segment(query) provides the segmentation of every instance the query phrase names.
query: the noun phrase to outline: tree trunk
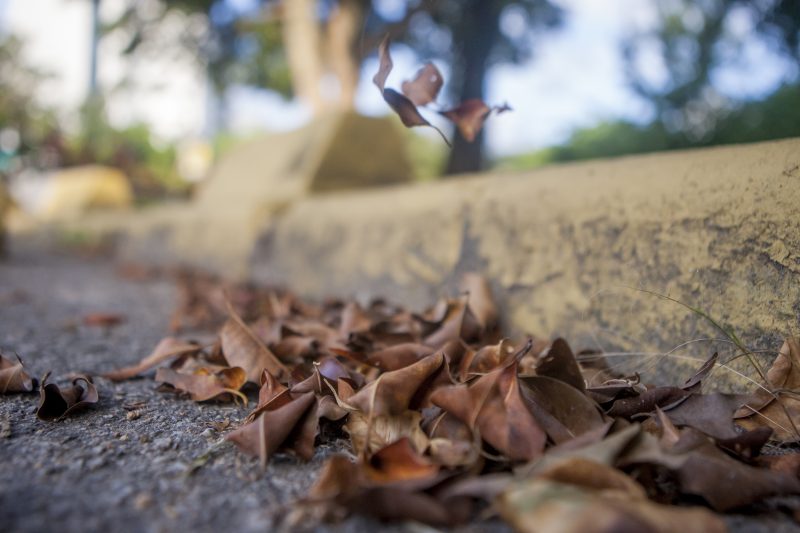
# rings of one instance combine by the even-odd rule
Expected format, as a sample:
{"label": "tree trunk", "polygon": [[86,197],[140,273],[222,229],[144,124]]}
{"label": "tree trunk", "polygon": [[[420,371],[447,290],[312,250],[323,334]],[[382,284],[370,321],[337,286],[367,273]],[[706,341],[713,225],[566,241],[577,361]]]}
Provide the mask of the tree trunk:
{"label": "tree trunk", "polygon": [[359,63],[355,54],[355,47],[363,20],[363,10],[357,0],[340,0],[330,17],[327,29],[327,45],[328,59],[331,69],[338,79],[340,91],[337,100],[337,107],[341,109],[352,109],[359,79]]}
{"label": "tree trunk", "polygon": [[321,90],[321,82],[323,70],[320,54],[320,29],[316,14],[316,0],[290,0],[284,2],[283,37],[293,88],[297,97],[306,102],[312,109],[314,115],[320,114],[326,106]]}
{"label": "tree trunk", "polygon": [[[453,80],[459,102],[472,98],[484,99],[486,74],[490,53],[498,38],[499,10],[493,4],[497,3],[478,0],[465,2],[462,21],[455,30],[453,38],[459,49],[460,61]],[[483,167],[483,148],[484,132],[480,132],[473,143],[469,143],[456,131],[446,168],[444,174],[451,174],[480,171]]]}

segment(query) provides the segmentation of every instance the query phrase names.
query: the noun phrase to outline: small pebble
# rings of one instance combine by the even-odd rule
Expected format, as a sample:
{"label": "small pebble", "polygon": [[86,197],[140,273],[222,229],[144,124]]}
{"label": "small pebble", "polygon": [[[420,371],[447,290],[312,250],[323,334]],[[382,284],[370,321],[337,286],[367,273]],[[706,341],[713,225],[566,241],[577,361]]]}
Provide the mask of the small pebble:
{"label": "small pebble", "polygon": [[171,438],[167,437],[162,437],[152,441],[155,448],[161,451],[165,451],[171,448],[173,444]]}

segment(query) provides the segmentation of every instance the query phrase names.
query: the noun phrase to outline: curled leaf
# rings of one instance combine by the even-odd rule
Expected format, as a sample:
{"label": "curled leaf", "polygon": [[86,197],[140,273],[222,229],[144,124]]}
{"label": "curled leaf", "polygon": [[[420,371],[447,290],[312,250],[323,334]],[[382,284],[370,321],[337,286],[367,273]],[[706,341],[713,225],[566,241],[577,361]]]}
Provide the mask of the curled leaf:
{"label": "curled leaf", "polygon": [[290,437],[307,412],[314,404],[315,396],[313,392],[308,392],[274,410],[263,412],[256,420],[237,429],[225,437],[230,440],[243,452],[260,458],[262,467],[266,467],[269,457],[282,448],[292,449],[295,442]]}
{"label": "curled leaf", "polygon": [[558,337],[552,344],[547,352],[536,361],[536,374],[540,376],[546,376],[561,381],[570,385],[583,393],[585,390],[585,382],[579,366],[571,349],[564,339]]}
{"label": "curled leaf", "polygon": [[17,362],[15,363],[0,354],[0,394],[5,394],[17,392],[29,392],[34,390],[36,383],[25,370],[21,359],[17,355]]}
{"label": "curled leaf", "polygon": [[532,460],[538,458],[544,450],[546,435],[529,409],[520,387],[516,372],[518,364],[514,363],[484,375],[471,384],[442,387],[434,391],[431,397],[432,402],[464,422],[472,429],[476,429],[484,440],[511,460]]}
{"label": "curled leaf", "polygon": [[241,367],[245,370],[248,382],[259,383],[261,375],[264,370],[275,376],[289,375],[289,371],[231,308],[230,317],[223,326],[220,332],[220,339],[223,354],[229,365]]}
{"label": "curled leaf", "polygon": [[443,79],[441,74],[436,66],[428,62],[418,71],[413,79],[409,81],[404,81],[401,86],[402,92],[414,105],[421,106],[435,102],[443,84]]}
{"label": "curled leaf", "polygon": [[373,82],[379,89],[383,93],[387,79],[393,68],[393,62],[389,51],[390,41],[389,34],[386,34],[380,43],[378,52],[379,58],[379,69],[373,78]]}
{"label": "curled leaf", "polygon": [[375,415],[400,415],[410,408],[417,408],[425,393],[425,386],[430,385],[429,379],[446,368],[444,357],[440,352],[426,357],[414,364],[398,370],[384,373],[377,379],[364,387],[348,400],[349,404],[363,412]]}
{"label": "curled leaf", "polygon": [[150,354],[135,365],[122,368],[102,374],[102,376],[113,381],[119,381],[129,379],[142,373],[169,359],[191,354],[199,352],[200,348],[197,344],[182,341],[173,337],[166,337],[160,341]]}
{"label": "curled leaf", "polygon": [[194,401],[205,401],[227,395],[241,398],[246,405],[247,397],[238,392],[246,381],[246,375],[243,369],[239,367],[231,367],[216,370],[212,368],[202,366],[189,372],[183,372],[168,368],[159,368],[155,377],[155,381],[167,383],[179,391],[188,393]]}
{"label": "curled leaf", "polygon": [[[379,69],[373,77],[373,83],[378,87],[384,100],[395,112],[400,118],[405,127],[426,126],[431,127],[437,131],[449,147],[450,143],[442,131],[435,127],[420,114],[414,102],[407,97],[393,89],[385,87],[386,81],[393,67],[393,63],[391,57],[389,49],[390,41],[388,33],[384,38],[379,46]],[[415,89],[415,98],[419,97],[417,93],[421,89]]]}
{"label": "curled leaf", "polygon": [[37,417],[42,420],[49,421],[58,421],[69,414],[98,402],[98,393],[89,376],[78,376],[72,382],[72,386],[62,389],[53,383],[47,383],[49,373],[43,377],[40,393],[40,404],[37,410]]}
{"label": "curled leaf", "polygon": [[800,388],[800,338],[787,338],[767,374],[767,378],[775,395],[763,389],[759,389],[742,414],[743,418],[738,421],[739,425],[747,429],[754,429],[760,427],[768,427],[774,431],[773,438],[783,443],[789,443],[800,442],[800,399],[796,396]]}
{"label": "curled leaf", "polygon": [[401,439],[406,439],[413,448],[419,452],[424,451],[428,445],[428,438],[420,427],[421,419],[421,414],[415,411],[406,411],[400,414],[390,415],[376,415],[371,417],[363,413],[357,412],[351,412],[344,427],[350,436],[353,449],[357,455],[369,455]]}
{"label": "curled leaf", "polygon": [[445,142],[450,145],[449,141],[441,130],[432,124],[420,114],[416,106],[407,98],[393,89],[387,88],[382,91],[383,98],[386,102],[395,112],[400,118],[403,124],[407,127],[427,126],[432,128],[437,131]]}

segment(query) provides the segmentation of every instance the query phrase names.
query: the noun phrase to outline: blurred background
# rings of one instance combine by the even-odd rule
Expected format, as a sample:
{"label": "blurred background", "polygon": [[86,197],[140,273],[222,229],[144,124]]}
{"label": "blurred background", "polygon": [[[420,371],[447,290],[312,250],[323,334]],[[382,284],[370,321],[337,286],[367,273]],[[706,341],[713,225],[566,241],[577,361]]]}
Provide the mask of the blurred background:
{"label": "blurred background", "polygon": [[370,81],[378,66],[376,47],[387,31],[393,38],[394,67],[387,86],[397,88],[429,59],[444,73],[443,106],[478,96],[491,105],[507,102],[514,111],[490,118],[475,143],[467,143],[433,112],[424,115],[455,140],[450,150],[432,129],[403,130],[416,179],[425,180],[481,169],[527,169],[555,162],[800,136],[800,2],[793,0],[191,0],[0,0],[0,175],[21,185],[15,188],[18,202],[36,201],[36,177],[53,170],[94,163],[119,170],[119,178],[129,181],[137,203],[184,195],[222,154],[259,132],[293,130],[330,111],[353,109],[365,115],[387,115],[390,110]]}

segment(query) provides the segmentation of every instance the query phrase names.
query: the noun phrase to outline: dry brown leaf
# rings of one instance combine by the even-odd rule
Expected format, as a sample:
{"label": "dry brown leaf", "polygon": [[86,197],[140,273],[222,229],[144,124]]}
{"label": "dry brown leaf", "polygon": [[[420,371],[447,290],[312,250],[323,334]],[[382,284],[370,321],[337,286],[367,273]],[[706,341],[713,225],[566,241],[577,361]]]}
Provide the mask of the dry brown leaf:
{"label": "dry brown leaf", "polygon": [[261,460],[262,468],[266,467],[269,457],[282,448],[291,449],[294,443],[289,439],[293,432],[310,408],[314,405],[315,399],[314,393],[308,392],[274,410],[263,412],[256,420],[233,431],[227,435],[226,439],[233,441],[240,450]]}
{"label": "dry brown leaf", "polygon": [[414,449],[421,453],[427,448],[429,440],[421,428],[421,414],[415,411],[406,411],[399,414],[389,415],[377,415],[370,417],[366,414],[357,411],[349,413],[347,423],[343,426],[350,436],[353,449],[357,455],[369,455],[403,438],[407,439]]}
{"label": "dry brown leaf", "polygon": [[708,394],[709,395],[694,394],[675,407],[663,411],[675,425],[692,427],[716,439],[736,439],[739,435],[734,423],[734,413],[749,400],[750,395],[738,395],[718,393]]}
{"label": "dry brown leaf", "polygon": [[515,352],[515,348],[510,339],[502,339],[498,344],[484,346],[477,351],[471,351],[465,354],[462,358],[458,377],[461,382],[466,382],[471,376],[484,374],[489,372],[500,366],[512,358]]}
{"label": "dry brown leaf", "polygon": [[108,328],[120,325],[125,321],[125,316],[118,313],[107,313],[99,312],[97,313],[91,313],[83,316],[82,321],[84,325],[92,327],[104,327]]}
{"label": "dry brown leaf", "polygon": [[490,107],[480,99],[475,98],[463,101],[455,107],[444,111],[440,111],[440,114],[452,121],[457,127],[464,139],[469,142],[473,142],[482,128],[485,121],[492,112],[498,114],[512,110],[506,103],[501,106]]}
{"label": "dry brown leaf", "polygon": [[800,391],[800,338],[787,338],[767,374],[767,378],[771,388],[775,392],[776,397],[761,388],[757,391],[754,399],[748,403],[748,410],[744,412],[753,414],[737,421],[739,425],[747,429],[755,429],[759,427],[768,427],[773,429],[773,439],[783,443],[793,443],[800,442],[800,400],[797,395]]}
{"label": "dry brown leaf", "polygon": [[516,531],[525,532],[557,531],[561,533],[609,533],[645,531],[657,533],[722,533],[727,530],[723,521],[708,510],[701,508],[686,508],[661,505],[651,502],[637,494],[615,489],[593,490],[565,483],[541,479],[535,479],[516,484],[499,497],[498,506],[502,517],[514,527]]}
{"label": "dry brown leaf", "polygon": [[119,381],[129,379],[142,373],[169,359],[199,353],[201,347],[194,343],[182,341],[173,337],[166,337],[160,341],[150,354],[142,359],[139,363],[102,374],[102,376],[113,381]]}
{"label": "dry brown leaf", "polygon": [[17,362],[15,363],[0,354],[0,394],[5,394],[19,392],[30,392],[34,390],[36,383],[25,370],[21,359],[17,355]]}
{"label": "dry brown leaf", "polygon": [[655,465],[672,471],[677,480],[679,493],[699,496],[705,499],[713,509],[722,512],[751,504],[776,494],[800,494],[800,478],[751,466],[734,459],[720,450],[708,437],[693,429],[688,428],[680,431],[680,439],[671,447],[667,447],[655,437],[645,432],[640,433],[636,443],[628,448],[618,462],[618,466],[625,468],[644,465]]}
{"label": "dry brown leaf", "polygon": [[425,345],[414,343],[402,343],[394,345],[369,353],[366,357],[366,361],[371,364],[384,371],[391,371],[400,369],[411,365],[425,357],[432,354],[434,350],[430,347]]}
{"label": "dry brown leaf", "polygon": [[584,379],[579,366],[571,349],[566,341],[561,338],[557,338],[551,345],[548,350],[544,355],[536,360],[536,375],[548,377],[559,380],[572,386],[583,393],[586,389]]}
{"label": "dry brown leaf", "polygon": [[365,386],[349,399],[347,403],[363,412],[377,416],[388,416],[401,414],[410,409],[415,409],[421,405],[425,391],[426,386],[431,385],[430,379],[447,368],[442,353],[436,353],[422,359],[415,364],[393,371],[382,374],[379,378]]}
{"label": "dry brown leaf", "polygon": [[467,424],[473,431],[477,430],[481,437],[498,451],[513,461],[523,460],[528,461],[538,458],[543,452],[547,436],[530,411],[521,391],[517,375],[517,363],[493,371],[479,378],[473,384],[442,387],[434,391],[431,397],[431,401]]}
{"label": "dry brown leaf", "polygon": [[451,342],[456,341],[462,341],[471,342],[476,340],[480,337],[481,331],[481,327],[470,309],[466,298],[461,298],[447,303],[446,310],[443,317],[438,322],[438,328],[425,337],[424,344],[439,349]]}
{"label": "dry brown leaf", "polygon": [[241,367],[245,370],[248,381],[258,384],[262,373],[265,369],[271,374],[279,377],[288,376],[290,371],[263,343],[231,308],[230,318],[225,323],[220,331],[220,339],[223,354],[229,365]]}
{"label": "dry brown leaf", "polygon": [[394,486],[396,482],[383,483],[376,480],[368,480],[363,463],[356,463],[341,455],[333,455],[325,465],[319,477],[309,493],[306,503],[313,503],[324,507],[324,516],[342,518],[347,514],[354,512],[385,520],[411,520],[433,525],[452,525],[454,518],[451,511],[440,501],[428,494],[411,490],[401,487]]}
{"label": "dry brown leaf", "polygon": [[42,378],[42,385],[40,391],[40,403],[36,414],[39,419],[47,421],[57,421],[74,412],[91,405],[97,403],[99,397],[96,389],[89,376],[79,376],[72,380],[72,386],[62,389],[53,383],[47,383],[49,373]]}
{"label": "dry brown leaf", "polygon": [[409,438],[403,437],[387,445],[375,452],[365,464],[365,471],[366,477],[370,482],[379,484],[400,483],[407,488],[420,488],[429,485],[431,481],[435,479],[440,471],[440,467],[430,462],[421,456],[419,449]]}
{"label": "dry brown leaf", "polygon": [[607,422],[596,403],[588,397],[570,385],[562,381],[543,376],[521,377],[523,395],[526,399],[526,404],[539,424],[556,444],[561,444],[588,432],[604,426]]}
{"label": "dry brown leaf", "polygon": [[390,41],[389,34],[386,34],[380,43],[378,51],[379,61],[379,70],[374,76],[372,82],[378,87],[381,92],[384,92],[386,81],[393,68],[393,62],[389,51]]}
{"label": "dry brown leaf", "polygon": [[407,97],[393,89],[385,87],[386,81],[393,67],[393,63],[391,57],[389,49],[390,42],[388,33],[382,41],[379,47],[379,69],[373,78],[373,82],[379,89],[385,102],[395,111],[400,118],[402,122],[406,127],[427,126],[435,129],[449,146],[450,142],[446,137],[443,132],[426,120],[419,112],[415,104]]}
{"label": "dry brown leaf", "polygon": [[443,79],[441,74],[436,66],[428,62],[418,71],[412,80],[404,81],[401,86],[402,92],[415,106],[423,106],[435,101],[440,91],[443,84]]}
{"label": "dry brown leaf", "polygon": [[222,397],[232,397],[241,399],[246,406],[247,400],[246,396],[242,395],[239,391],[246,381],[246,375],[243,369],[239,367],[233,367],[218,369],[202,366],[188,371],[177,371],[170,368],[159,368],[156,373],[155,380],[170,385],[179,391],[188,393],[193,401],[205,401]]}

